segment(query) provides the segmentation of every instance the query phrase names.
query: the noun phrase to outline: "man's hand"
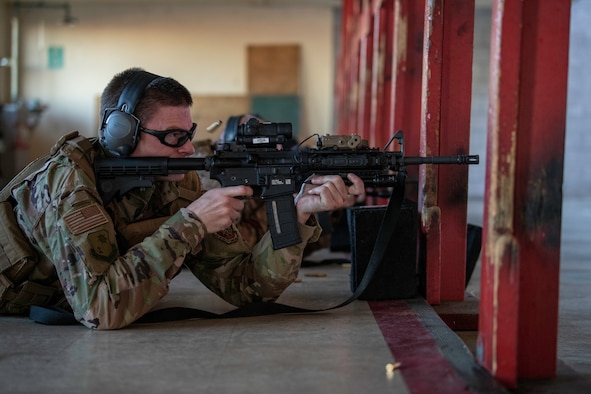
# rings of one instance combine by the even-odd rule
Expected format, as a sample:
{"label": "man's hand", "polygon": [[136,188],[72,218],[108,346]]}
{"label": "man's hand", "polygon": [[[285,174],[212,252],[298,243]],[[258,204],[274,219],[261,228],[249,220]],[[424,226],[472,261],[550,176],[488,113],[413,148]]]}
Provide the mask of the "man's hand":
{"label": "man's hand", "polygon": [[244,201],[236,197],[248,197],[252,196],[253,192],[252,188],[245,186],[230,186],[232,187],[217,188],[208,191],[196,200],[186,207],[195,214],[205,226],[208,233],[214,233],[225,229],[240,218],[241,212],[244,208]]}
{"label": "man's hand", "polygon": [[352,184],[348,187],[339,175],[313,175],[303,184],[301,189],[295,200],[298,217],[298,221],[302,224],[306,223],[311,214],[326,211],[344,208],[352,206],[357,202],[362,202],[365,198],[365,187],[363,181],[356,174],[348,174],[347,177]]}

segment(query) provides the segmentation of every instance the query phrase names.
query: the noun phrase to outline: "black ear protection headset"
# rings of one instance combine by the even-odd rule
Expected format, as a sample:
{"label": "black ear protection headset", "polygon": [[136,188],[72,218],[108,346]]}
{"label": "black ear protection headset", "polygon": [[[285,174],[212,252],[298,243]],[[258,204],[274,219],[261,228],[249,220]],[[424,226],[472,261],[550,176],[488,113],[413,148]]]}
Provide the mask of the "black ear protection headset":
{"label": "black ear protection headset", "polygon": [[227,143],[234,142],[236,138],[239,122],[243,115],[239,115],[237,116],[230,116],[227,120],[223,135],[223,141],[221,142]]}
{"label": "black ear protection headset", "polygon": [[133,113],[141,95],[149,84],[160,76],[145,71],[141,71],[134,75],[126,85],[121,93],[118,101],[117,108],[107,108],[102,116],[100,142],[104,148],[117,157],[127,157],[133,152],[138,142],[138,137],[140,121]]}

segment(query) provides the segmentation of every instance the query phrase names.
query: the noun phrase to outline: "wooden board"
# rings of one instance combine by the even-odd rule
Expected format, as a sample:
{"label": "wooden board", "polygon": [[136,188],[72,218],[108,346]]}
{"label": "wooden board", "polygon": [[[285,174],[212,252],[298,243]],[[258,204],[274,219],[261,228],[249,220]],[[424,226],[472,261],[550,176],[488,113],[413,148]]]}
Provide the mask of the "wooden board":
{"label": "wooden board", "polygon": [[250,95],[276,95],[280,94],[293,95],[299,94],[300,88],[300,67],[301,57],[299,45],[249,45],[247,50],[248,90]]}

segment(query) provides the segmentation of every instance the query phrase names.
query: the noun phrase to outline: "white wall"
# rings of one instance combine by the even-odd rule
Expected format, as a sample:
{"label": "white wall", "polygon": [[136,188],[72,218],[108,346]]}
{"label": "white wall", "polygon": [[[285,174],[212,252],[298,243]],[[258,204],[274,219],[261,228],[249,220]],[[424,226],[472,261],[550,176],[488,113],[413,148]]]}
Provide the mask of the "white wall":
{"label": "white wall", "polygon": [[[113,5],[107,8],[75,3],[72,8],[73,13],[81,22],[72,28],[55,24],[62,17],[58,11],[21,11],[21,97],[28,101],[38,99],[49,106],[40,124],[31,137],[29,156],[33,158],[46,152],[57,138],[67,132],[77,130],[88,136],[96,135],[97,115],[96,107],[97,99],[105,85],[114,74],[128,67],[139,66],[157,74],[175,77],[194,94],[242,95],[247,93],[246,46],[252,44],[300,44],[302,51],[302,112],[304,117],[300,136],[314,132],[332,133],[334,64],[333,41],[333,11],[328,8],[311,7],[303,8],[278,7],[274,8],[251,7],[231,8],[184,5],[148,5],[137,7]],[[47,69],[47,53],[50,46],[64,47],[64,67],[60,69]]]}
{"label": "white wall", "polygon": [[[589,152],[591,152],[591,75],[588,68],[591,63],[591,30],[588,25],[591,20],[591,1],[585,0],[577,0],[572,3],[569,57],[569,72],[568,87],[564,174],[564,193],[566,197],[588,198],[591,191],[591,172],[588,168]],[[540,141],[540,143],[551,143],[551,141]]]}
{"label": "white wall", "polygon": [[[6,59],[10,58],[10,45],[11,31],[10,16],[8,8],[2,3],[0,3],[0,59],[4,58]],[[10,68],[0,66],[0,104],[9,101]]]}
{"label": "white wall", "polygon": [[[591,63],[591,31],[588,24],[591,19],[591,0],[576,0],[572,2],[571,14],[566,131],[564,159],[563,194],[565,198],[587,198],[591,189],[591,172],[585,164],[591,148],[591,129],[589,125],[591,117],[591,74],[588,70]],[[491,10],[490,5],[477,8],[475,22],[472,113],[471,124],[471,153],[480,155],[480,165],[471,167],[469,174],[469,196],[479,199],[484,196],[485,183],[487,131],[489,66],[490,52]],[[552,143],[552,141],[538,141],[538,143]]]}

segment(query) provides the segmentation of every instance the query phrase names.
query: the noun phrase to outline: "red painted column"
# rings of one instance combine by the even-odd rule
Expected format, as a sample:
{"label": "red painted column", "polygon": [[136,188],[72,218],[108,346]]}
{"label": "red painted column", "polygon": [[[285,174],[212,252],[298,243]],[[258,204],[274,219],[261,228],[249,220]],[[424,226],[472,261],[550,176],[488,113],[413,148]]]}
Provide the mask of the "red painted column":
{"label": "red painted column", "polygon": [[558,316],[561,215],[570,15],[570,0],[527,1],[517,0],[495,0],[493,4],[493,20],[491,50],[491,69],[484,227],[478,353],[478,359],[495,377],[509,387],[516,387],[519,378],[550,378],[555,376]]}
{"label": "red painted column", "polygon": [[[392,76],[392,42],[393,0],[371,0],[372,38],[372,67],[370,89],[370,99],[366,102],[369,106],[368,140],[370,147],[383,148],[394,133],[392,130],[386,129],[386,125],[392,111],[391,100]],[[385,198],[370,195],[366,201],[367,205],[385,205],[389,201]]]}
{"label": "red painted column", "polygon": [[[441,155],[469,154],[470,144],[470,122],[471,114],[475,0],[444,0],[444,24],[443,28],[444,42],[442,81],[440,151]],[[442,257],[442,301],[463,301],[465,292],[468,184],[469,166],[439,166],[438,204],[441,209],[442,239],[441,249]]]}
{"label": "red painted column", "polygon": [[360,135],[371,143],[374,138],[370,133],[371,101],[372,101],[371,90],[372,79],[373,43],[373,15],[370,1],[362,1],[361,13],[358,19],[359,29],[357,38],[360,46],[359,53],[358,101],[357,102],[357,122],[355,129],[348,132],[350,133],[356,133]]}
{"label": "red painted column", "polygon": [[[386,128],[392,132],[399,130],[404,130],[405,154],[411,156],[419,156],[419,150],[421,123],[422,66],[423,56],[423,37],[425,6],[425,0],[395,0],[393,14],[393,28],[392,75],[391,103],[393,107],[390,113],[389,126]],[[416,202],[418,198],[417,188],[419,168],[412,165],[407,171],[406,197]]]}
{"label": "red painted column", "polygon": [[[458,0],[428,0],[425,9],[425,19],[421,132],[420,154],[425,155],[452,155],[469,152],[469,145],[474,13],[474,1]],[[464,300],[465,275],[468,167],[464,166],[422,166],[419,175],[419,207],[421,212],[422,228],[425,235],[426,270],[426,298],[432,305],[443,301],[460,301]]]}
{"label": "red painted column", "polygon": [[360,4],[359,0],[343,0],[341,28],[341,43],[337,63],[336,89],[335,93],[336,99],[336,118],[335,132],[347,134],[354,130],[357,122],[358,83],[359,69],[359,51],[358,34],[359,26],[358,19],[360,12]]}
{"label": "red painted column", "polygon": [[[424,54],[422,78],[422,102],[420,148],[420,155],[439,155],[439,143],[441,108],[441,91],[443,39],[443,13],[441,0],[427,0],[424,18]],[[426,300],[432,304],[441,303],[441,234],[440,209],[437,205],[438,166],[421,166],[419,174],[419,207],[422,223],[422,230],[425,236],[426,280]]]}
{"label": "red painted column", "polygon": [[518,100],[521,44],[522,0],[493,2],[491,44],[491,57],[486,175],[482,256],[480,313],[479,322],[478,359],[487,369],[504,384],[510,387],[515,387],[517,376],[517,334],[519,291],[519,249],[513,227],[516,149],[519,104]]}
{"label": "red painted column", "polygon": [[374,136],[370,142],[370,146],[375,147],[383,147],[395,132],[386,127],[392,111],[391,100],[392,76],[392,42],[393,0],[373,0],[373,19],[374,23],[373,28],[373,59],[372,63],[373,69],[372,73],[371,98],[370,135]]}
{"label": "red painted column", "polygon": [[344,127],[346,121],[347,105],[346,94],[350,87],[347,81],[348,69],[346,60],[349,47],[347,40],[347,34],[352,4],[352,0],[343,0],[341,15],[341,23],[339,35],[340,46],[336,61],[335,70],[335,86],[334,90],[335,110],[335,132],[338,132],[339,128]]}

